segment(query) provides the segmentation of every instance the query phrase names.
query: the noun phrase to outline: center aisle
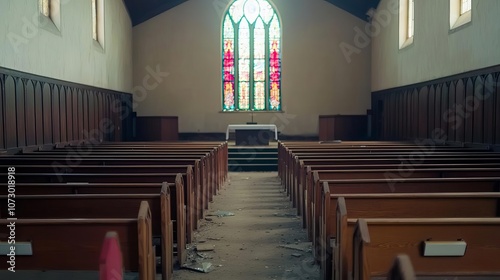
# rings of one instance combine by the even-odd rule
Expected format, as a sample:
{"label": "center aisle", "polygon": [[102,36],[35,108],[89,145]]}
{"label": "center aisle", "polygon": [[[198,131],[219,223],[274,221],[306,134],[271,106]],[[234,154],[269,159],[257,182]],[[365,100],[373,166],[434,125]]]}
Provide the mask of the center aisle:
{"label": "center aisle", "polygon": [[191,250],[190,259],[200,264],[205,263],[205,267],[211,264],[213,271],[206,273],[202,273],[184,269],[174,271],[174,279],[215,279],[219,280],[232,279],[319,279],[319,266],[313,265],[311,249],[311,243],[307,241],[307,233],[301,226],[301,220],[296,215],[296,209],[291,208],[289,200],[283,190],[276,172],[245,172],[243,173],[230,173],[228,182],[223,186],[221,193],[214,197],[214,202],[210,204],[208,214],[196,234],[192,246],[213,248],[213,251],[207,251],[199,253],[195,250]]}

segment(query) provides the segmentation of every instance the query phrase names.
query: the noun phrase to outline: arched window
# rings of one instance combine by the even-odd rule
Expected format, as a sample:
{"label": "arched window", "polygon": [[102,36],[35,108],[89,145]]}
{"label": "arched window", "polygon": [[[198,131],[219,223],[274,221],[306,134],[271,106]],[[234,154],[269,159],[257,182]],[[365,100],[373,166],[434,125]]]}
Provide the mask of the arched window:
{"label": "arched window", "polygon": [[223,111],[281,111],[281,27],[279,17],[274,9],[267,0],[236,0],[229,7],[224,16],[223,27],[223,66],[223,85],[222,102]]}

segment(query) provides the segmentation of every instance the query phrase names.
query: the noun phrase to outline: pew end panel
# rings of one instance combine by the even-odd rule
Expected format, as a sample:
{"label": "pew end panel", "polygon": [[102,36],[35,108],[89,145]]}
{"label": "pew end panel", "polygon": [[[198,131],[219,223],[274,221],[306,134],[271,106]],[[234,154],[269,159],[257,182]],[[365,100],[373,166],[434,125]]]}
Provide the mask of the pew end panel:
{"label": "pew end panel", "polygon": [[[375,276],[383,276],[390,270],[392,259],[399,254],[406,254],[411,258],[416,275],[425,276],[485,276],[500,277],[500,267],[497,262],[500,257],[500,218],[432,218],[430,219],[360,219],[356,225],[354,243],[354,264],[353,273],[354,279],[368,279]],[[461,253],[449,253],[445,251],[439,255],[433,255],[425,256],[423,250],[425,241],[435,241],[441,244],[460,241],[466,244],[465,250]]]}

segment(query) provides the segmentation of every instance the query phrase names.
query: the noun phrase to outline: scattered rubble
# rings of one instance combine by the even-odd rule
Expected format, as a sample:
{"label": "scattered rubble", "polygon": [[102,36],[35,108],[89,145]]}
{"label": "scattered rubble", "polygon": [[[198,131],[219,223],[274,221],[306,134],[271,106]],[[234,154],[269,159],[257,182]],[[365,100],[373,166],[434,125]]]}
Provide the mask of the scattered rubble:
{"label": "scattered rubble", "polygon": [[[235,214],[231,212],[227,211],[224,211],[218,210],[212,214],[206,215],[209,216],[225,217],[230,216],[235,216]],[[206,217],[205,219],[207,219]]]}
{"label": "scattered rubble", "polygon": [[301,243],[295,242],[295,244],[284,244],[277,246],[279,247],[293,250],[305,252],[312,252],[312,247],[311,242],[303,242]]}
{"label": "scattered rubble", "polygon": [[212,263],[208,262],[203,262],[201,263],[196,263],[183,266],[183,268],[195,271],[204,273],[208,273],[212,271],[214,269]]}
{"label": "scattered rubble", "polygon": [[209,244],[208,244],[202,243],[204,244],[200,244],[196,245],[196,251],[199,252],[213,251],[215,247],[215,245]]}

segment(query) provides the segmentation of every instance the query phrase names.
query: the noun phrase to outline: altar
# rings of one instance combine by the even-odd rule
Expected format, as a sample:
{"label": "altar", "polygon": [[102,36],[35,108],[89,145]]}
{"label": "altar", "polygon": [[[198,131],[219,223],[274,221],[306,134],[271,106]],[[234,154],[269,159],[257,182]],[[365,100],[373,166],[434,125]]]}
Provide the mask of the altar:
{"label": "altar", "polygon": [[272,124],[235,124],[231,125],[228,125],[226,133],[226,140],[228,140],[230,131],[235,131],[236,145],[241,146],[267,145],[269,145],[269,141],[271,137],[271,131],[275,132],[274,133],[274,139],[278,141],[278,133],[276,125]]}

